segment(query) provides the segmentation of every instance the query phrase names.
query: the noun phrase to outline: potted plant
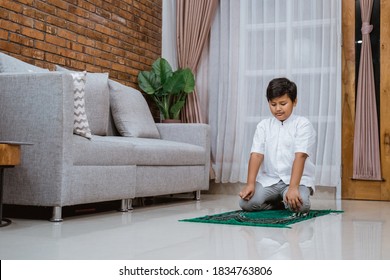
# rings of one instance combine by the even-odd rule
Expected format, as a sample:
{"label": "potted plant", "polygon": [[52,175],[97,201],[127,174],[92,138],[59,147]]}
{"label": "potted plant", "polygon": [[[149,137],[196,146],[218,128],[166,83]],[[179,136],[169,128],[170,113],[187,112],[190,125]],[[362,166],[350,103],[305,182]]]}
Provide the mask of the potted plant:
{"label": "potted plant", "polygon": [[172,119],[179,120],[181,110],[185,104],[186,98],[188,94],[194,91],[195,83],[195,79],[192,71],[188,68],[173,71],[171,66],[167,60],[163,58],[158,58],[152,65],[152,69],[149,71],[141,71],[138,76],[138,85],[144,92],[153,98],[162,115],[164,120]]}

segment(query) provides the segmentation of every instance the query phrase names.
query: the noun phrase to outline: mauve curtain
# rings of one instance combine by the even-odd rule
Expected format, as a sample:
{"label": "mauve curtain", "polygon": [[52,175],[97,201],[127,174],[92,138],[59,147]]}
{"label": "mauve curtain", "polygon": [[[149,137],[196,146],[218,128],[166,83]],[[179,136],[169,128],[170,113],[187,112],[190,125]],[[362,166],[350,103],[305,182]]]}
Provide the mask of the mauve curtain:
{"label": "mauve curtain", "polygon": [[358,82],[356,108],[353,163],[353,179],[376,180],[382,180],[381,174],[378,127],[377,113],[375,93],[375,86],[373,68],[370,34],[374,26],[370,25],[371,12],[372,13],[373,0],[360,0],[362,24],[362,45],[360,59]]}
{"label": "mauve curtain", "polygon": [[[181,68],[190,68],[195,73],[197,73],[198,64],[202,53],[203,47],[209,35],[211,24],[216,8],[218,5],[218,0],[177,0],[176,13],[177,11],[177,40],[178,66]],[[185,106],[181,114],[181,118],[183,122],[192,123],[203,123],[203,119],[199,105],[197,90],[195,87],[194,93],[188,95]]]}

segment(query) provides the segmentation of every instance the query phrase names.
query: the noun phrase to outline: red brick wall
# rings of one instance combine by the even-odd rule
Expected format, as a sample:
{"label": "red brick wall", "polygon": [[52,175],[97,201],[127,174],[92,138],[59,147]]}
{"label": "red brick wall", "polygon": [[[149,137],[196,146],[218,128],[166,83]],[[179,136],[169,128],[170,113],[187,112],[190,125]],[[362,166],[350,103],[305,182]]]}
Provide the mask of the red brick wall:
{"label": "red brick wall", "polygon": [[93,72],[109,72],[110,78],[131,86],[137,87],[137,75],[140,70],[149,69],[154,60],[161,55],[162,0],[0,0],[0,51],[37,66],[53,70],[56,64],[68,68]]}

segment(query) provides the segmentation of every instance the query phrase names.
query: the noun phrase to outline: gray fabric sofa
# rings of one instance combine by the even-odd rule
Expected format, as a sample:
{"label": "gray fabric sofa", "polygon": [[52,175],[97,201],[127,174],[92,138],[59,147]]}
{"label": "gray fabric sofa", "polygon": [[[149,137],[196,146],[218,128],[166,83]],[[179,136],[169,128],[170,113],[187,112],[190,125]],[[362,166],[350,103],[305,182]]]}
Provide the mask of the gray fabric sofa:
{"label": "gray fabric sofa", "polygon": [[[33,144],[22,147],[21,165],[7,170],[4,179],[3,203],[9,204],[53,207],[52,221],[62,221],[62,207],[72,205],[119,200],[122,212],[131,208],[131,198],[190,192],[196,193],[198,199],[201,191],[209,188],[210,149],[209,126],[205,124],[162,124],[154,122],[145,100],[140,92],[108,79],[108,75],[87,73],[85,88],[85,108],[92,135],[90,139],[74,133],[75,81],[70,72],[49,71],[28,64],[4,54],[0,53],[0,140],[28,142]],[[103,86],[103,90],[96,87],[100,82]]]}

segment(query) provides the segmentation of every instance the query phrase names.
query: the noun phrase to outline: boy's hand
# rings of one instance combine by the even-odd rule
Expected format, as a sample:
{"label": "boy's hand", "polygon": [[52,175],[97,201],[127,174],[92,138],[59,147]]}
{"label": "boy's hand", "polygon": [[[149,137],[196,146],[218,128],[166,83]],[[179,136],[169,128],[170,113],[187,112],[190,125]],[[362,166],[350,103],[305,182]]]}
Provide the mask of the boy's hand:
{"label": "boy's hand", "polygon": [[252,185],[246,185],[239,194],[240,197],[245,200],[250,200],[253,196],[255,191],[255,187]]}
{"label": "boy's hand", "polygon": [[298,211],[301,207],[303,202],[301,196],[300,198],[299,188],[297,188],[289,187],[289,188],[286,194],[285,201],[293,211]]}

